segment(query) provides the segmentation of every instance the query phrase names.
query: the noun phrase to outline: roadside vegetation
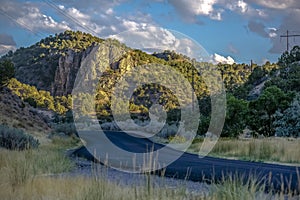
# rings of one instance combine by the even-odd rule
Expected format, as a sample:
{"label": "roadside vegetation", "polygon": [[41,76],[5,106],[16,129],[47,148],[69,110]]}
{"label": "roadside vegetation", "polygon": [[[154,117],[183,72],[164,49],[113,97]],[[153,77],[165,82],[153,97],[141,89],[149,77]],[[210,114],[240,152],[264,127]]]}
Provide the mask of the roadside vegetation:
{"label": "roadside vegetation", "polygon": [[259,184],[260,182],[255,177],[251,177],[245,184],[240,177],[235,177],[227,179],[224,178],[220,183],[213,183],[207,186],[208,190],[203,191],[199,190],[197,193],[188,191],[184,185],[179,185],[176,189],[172,188],[157,186],[150,176],[145,176],[145,185],[127,185],[114,181],[108,181],[106,178],[106,170],[94,170],[94,176],[90,177],[80,176],[73,176],[63,175],[71,170],[75,167],[73,162],[65,155],[62,146],[68,147],[72,147],[76,146],[77,142],[70,138],[66,139],[55,137],[50,144],[42,145],[37,149],[19,151],[15,151],[0,149],[0,197],[4,200],[13,199],[17,200],[22,199],[30,199],[34,200],[41,199],[73,199],[77,200],[120,199],[128,200],[137,199],[147,200],[152,199],[189,199],[210,200],[229,199],[227,200],[237,199],[250,200],[255,199],[264,200],[279,199],[277,200],[293,199],[297,198],[291,191],[287,194],[282,192],[274,194],[270,191],[269,193],[265,193],[265,186]]}
{"label": "roadside vegetation", "polygon": [[[273,162],[285,164],[300,164],[300,149],[299,151],[300,143],[300,139],[292,138],[276,138],[263,138],[259,139],[255,138],[241,139],[223,138],[219,139],[217,143],[209,154],[209,156],[237,159],[250,161],[267,162]],[[190,147],[188,151],[192,153],[198,153],[203,142],[203,139],[196,139]]]}
{"label": "roadside vegetation", "polygon": [[[265,193],[265,186],[258,184],[259,180],[253,177],[245,183],[238,177],[231,179],[224,178],[220,183],[212,183],[207,193],[190,193],[184,186],[173,189],[165,187],[158,187],[149,179],[145,179],[145,186],[124,186],[119,183],[106,181],[105,174],[99,172],[92,178],[76,176],[68,177],[59,175],[72,171],[76,166],[66,155],[66,149],[76,147],[80,144],[73,121],[72,106],[72,96],[69,94],[62,96],[50,92],[60,58],[65,58],[71,50],[75,53],[83,52],[93,45],[101,43],[105,40],[80,32],[67,31],[44,39],[28,48],[21,48],[0,58],[0,186],[0,199],[82,199],[86,200],[107,199],[228,199],[283,199],[292,198],[292,191],[286,194]],[[266,63],[260,66],[243,64],[217,64],[217,69],[221,74],[227,94],[227,113],[221,138],[211,152],[209,156],[264,162],[271,162],[300,165],[300,47],[295,46],[290,52],[283,53],[277,63]],[[193,85],[201,113],[200,122],[196,138],[188,151],[197,154],[206,135],[211,116],[210,93],[202,77],[196,73],[191,59],[172,51],[166,51],[150,55],[140,50],[131,49],[114,40],[115,45],[127,53],[100,77],[96,96],[79,93],[77,98],[89,103],[93,97],[97,105],[82,108],[83,115],[96,114],[102,127],[111,127],[113,119],[111,108],[111,99],[113,88],[117,82],[130,68],[153,63],[169,66],[181,73]],[[159,135],[164,142],[184,143],[187,139],[176,134],[180,120],[179,102],[169,88],[156,84],[145,84],[134,91],[128,107],[132,119],[144,122],[149,120],[149,111],[154,102],[162,105],[166,111],[166,129],[162,129]],[[164,82],[171,78],[177,81],[178,77],[161,77]],[[247,138],[240,137],[245,130],[249,130]],[[50,113],[50,117],[43,118],[41,112]],[[198,63],[203,67],[210,67],[209,63]],[[185,96],[185,91],[179,91],[180,95]],[[137,80],[142,77],[133,77],[132,81]],[[96,65],[92,71],[97,72]],[[33,130],[38,130],[36,134]]]}

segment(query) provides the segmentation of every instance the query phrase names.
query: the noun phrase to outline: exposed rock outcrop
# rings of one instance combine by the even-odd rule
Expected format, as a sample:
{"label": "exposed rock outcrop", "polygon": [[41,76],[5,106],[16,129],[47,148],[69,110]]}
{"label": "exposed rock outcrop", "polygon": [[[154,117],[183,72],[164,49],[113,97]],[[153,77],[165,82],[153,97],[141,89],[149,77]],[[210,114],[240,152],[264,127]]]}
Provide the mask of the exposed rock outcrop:
{"label": "exposed rock outcrop", "polygon": [[55,96],[65,96],[71,93],[73,88],[74,83],[76,76],[81,64],[81,61],[90,53],[93,48],[93,46],[92,46],[81,52],[74,52],[73,50],[69,50],[67,51],[65,56],[60,56],[58,61],[58,65],[55,71],[55,74],[53,82],[51,84],[51,93]]}
{"label": "exposed rock outcrop", "polygon": [[[129,54],[123,57],[128,50],[128,48],[107,40],[108,41],[98,44],[94,44],[82,51],[76,51],[69,49],[63,54],[48,54],[37,63],[32,64],[28,63],[16,66],[16,77],[20,82],[35,86],[40,90],[50,91],[51,95],[56,96],[64,96],[71,94],[78,71],[81,66],[83,60],[90,54],[93,49],[95,49],[96,53],[95,55],[99,61],[96,65],[92,66],[93,73],[90,74],[94,77],[87,77],[85,78],[99,79],[104,67],[108,69],[117,70],[122,74],[129,70],[135,64]],[[122,55],[117,57],[116,55]]]}

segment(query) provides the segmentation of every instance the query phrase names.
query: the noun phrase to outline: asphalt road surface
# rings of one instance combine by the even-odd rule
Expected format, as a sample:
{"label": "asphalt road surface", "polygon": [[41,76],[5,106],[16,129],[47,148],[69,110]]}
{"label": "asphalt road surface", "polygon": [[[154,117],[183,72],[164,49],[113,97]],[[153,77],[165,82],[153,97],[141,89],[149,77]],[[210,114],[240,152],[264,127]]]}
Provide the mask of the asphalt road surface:
{"label": "asphalt road surface", "polygon": [[[183,153],[178,159],[164,168],[164,176],[195,181],[216,182],[220,181],[225,177],[237,177],[245,182],[251,177],[256,177],[260,184],[266,184],[266,190],[282,191],[283,188],[287,192],[293,192],[299,194],[300,188],[300,178],[298,174],[298,167],[264,163],[243,161],[215,158],[207,156],[203,158],[199,158],[198,155],[187,153]],[[122,132],[106,131],[105,136],[113,143],[120,148],[134,153],[149,152],[149,147],[153,147],[153,151],[164,147],[164,145],[155,143],[148,139],[134,137]],[[85,147],[81,147],[72,153],[77,156],[82,156],[90,160],[97,160]],[[109,161],[118,161],[121,159],[130,159],[121,157],[113,154],[109,156]],[[96,139],[86,137],[85,139],[90,146],[98,144]],[[106,149],[105,144],[102,149],[105,153]],[[171,153],[177,150],[170,150]]]}

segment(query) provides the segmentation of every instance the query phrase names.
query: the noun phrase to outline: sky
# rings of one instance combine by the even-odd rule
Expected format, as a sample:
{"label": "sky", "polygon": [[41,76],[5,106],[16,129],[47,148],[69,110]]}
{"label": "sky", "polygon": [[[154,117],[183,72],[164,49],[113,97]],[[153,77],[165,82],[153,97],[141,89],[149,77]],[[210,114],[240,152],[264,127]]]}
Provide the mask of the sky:
{"label": "sky", "polygon": [[[184,35],[204,48],[214,63],[249,63],[252,59],[254,63],[262,64],[267,61],[276,62],[282,53],[286,50],[287,42],[285,37],[279,37],[286,35],[288,30],[290,35],[300,35],[300,0],[294,0],[203,0],[87,0],[83,1],[69,0],[46,0],[42,1],[30,0],[26,1],[20,0],[0,0],[0,55],[20,47],[27,47],[50,35],[68,30],[78,30],[90,33],[102,38],[112,37],[128,31],[144,30],[143,34],[131,35],[131,41],[141,44],[146,41],[149,52],[152,47],[149,43],[162,44],[167,48],[189,42],[189,40],[177,40],[174,34],[177,32]],[[300,45],[300,37],[289,37],[289,46]],[[126,38],[116,37],[129,46],[133,45]],[[146,32],[156,36],[151,38]]]}

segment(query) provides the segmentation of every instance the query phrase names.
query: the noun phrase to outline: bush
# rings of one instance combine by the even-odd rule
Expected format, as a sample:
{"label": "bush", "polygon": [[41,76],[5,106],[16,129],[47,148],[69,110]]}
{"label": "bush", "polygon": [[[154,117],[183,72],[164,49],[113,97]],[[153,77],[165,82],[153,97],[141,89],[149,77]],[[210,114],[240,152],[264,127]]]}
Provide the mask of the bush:
{"label": "bush", "polygon": [[11,150],[22,150],[34,148],[37,148],[39,144],[39,141],[30,135],[26,134],[23,130],[9,127],[4,125],[0,125],[0,146]]}
{"label": "bush", "polygon": [[62,123],[54,125],[54,131],[52,133],[53,135],[57,134],[61,134],[62,133],[66,135],[67,136],[78,136],[78,134],[74,123]]}

